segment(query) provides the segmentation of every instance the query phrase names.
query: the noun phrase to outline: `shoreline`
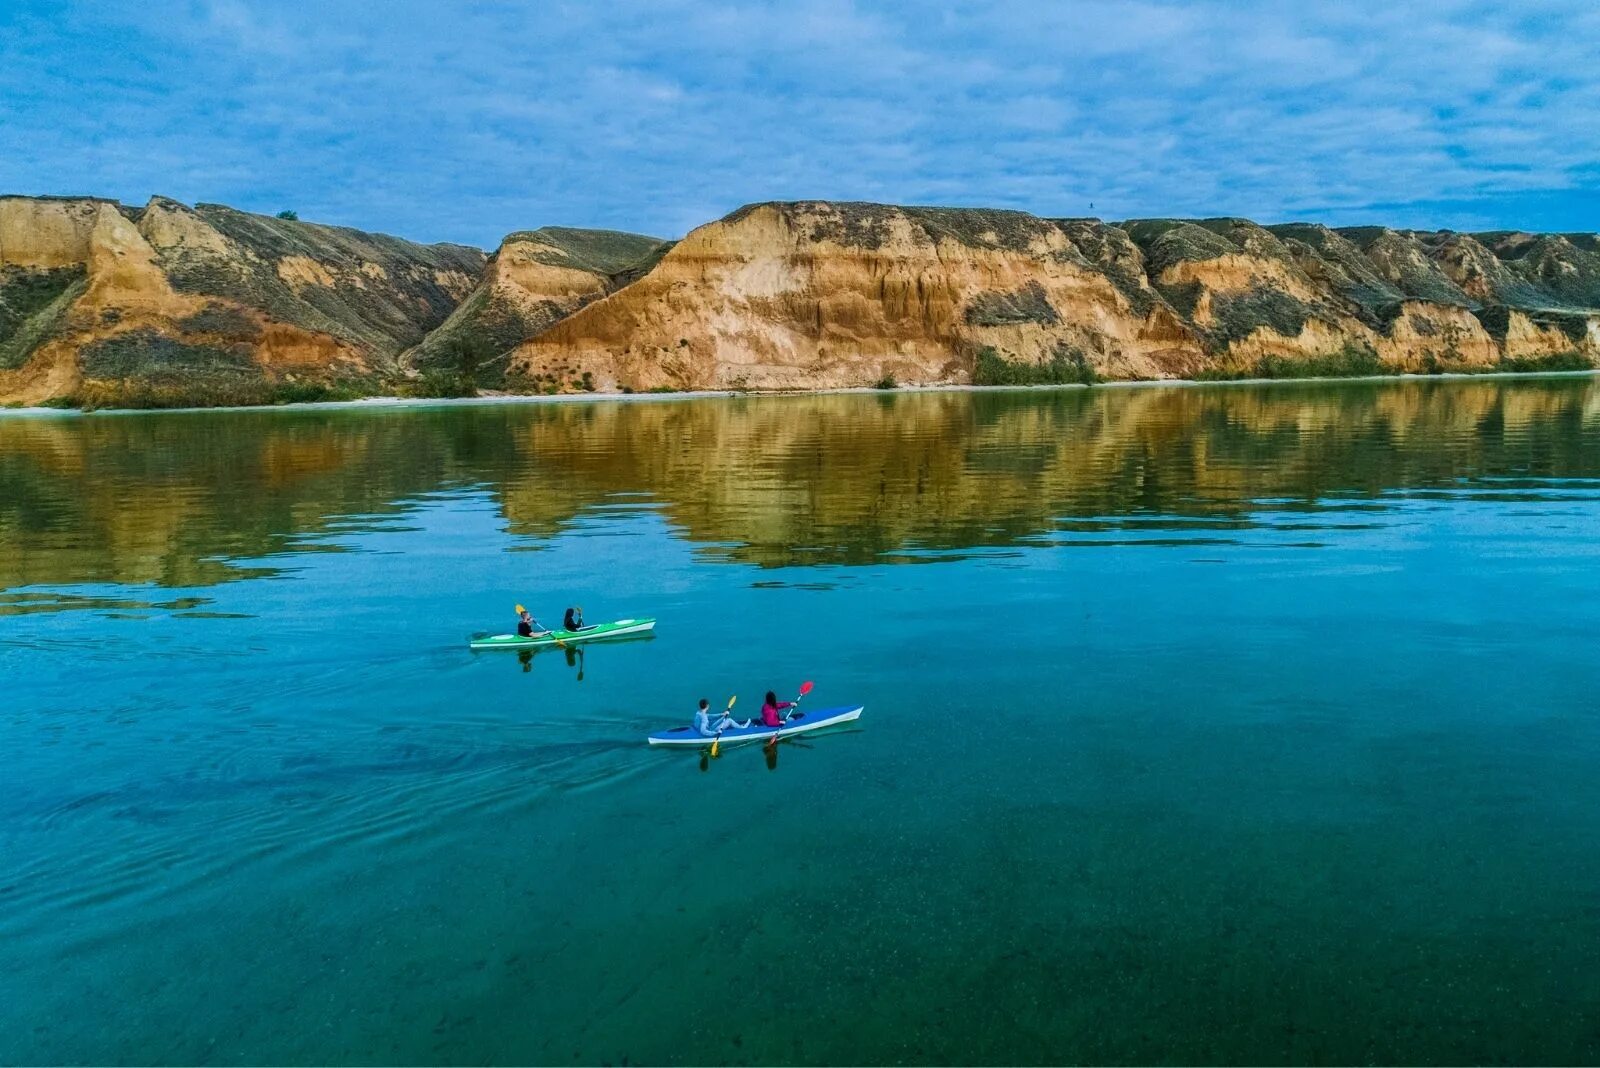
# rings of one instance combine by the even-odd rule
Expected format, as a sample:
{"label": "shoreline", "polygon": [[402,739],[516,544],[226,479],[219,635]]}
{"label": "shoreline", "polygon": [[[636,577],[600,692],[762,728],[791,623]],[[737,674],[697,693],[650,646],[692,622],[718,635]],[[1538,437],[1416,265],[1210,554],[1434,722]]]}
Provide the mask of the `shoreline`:
{"label": "shoreline", "polygon": [[248,405],[165,408],[110,408],[87,411],[75,408],[31,407],[0,407],[0,418],[77,418],[129,415],[364,410],[608,402],[659,402],[692,399],[751,397],[789,397],[864,394],[890,396],[902,394],[1024,392],[1102,389],[1183,388],[1459,380],[1562,379],[1600,376],[1599,369],[1556,371],[1365,375],[1345,377],[1264,378],[1214,380],[1172,379],[1026,385],[987,386],[964,384],[907,385],[886,389],[870,386],[823,389],[719,390],[691,390],[663,393],[604,392],[548,395],[498,394],[453,398],[408,398],[393,396],[374,396],[351,400],[300,402],[277,405]]}

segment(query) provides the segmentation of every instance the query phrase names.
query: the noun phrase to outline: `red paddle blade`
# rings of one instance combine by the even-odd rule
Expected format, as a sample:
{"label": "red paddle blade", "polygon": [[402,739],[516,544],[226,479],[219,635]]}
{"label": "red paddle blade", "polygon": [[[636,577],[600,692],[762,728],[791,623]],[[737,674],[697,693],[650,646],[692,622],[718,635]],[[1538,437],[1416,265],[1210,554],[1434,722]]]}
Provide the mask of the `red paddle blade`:
{"label": "red paddle blade", "polygon": [[801,696],[807,695],[815,687],[812,681],[806,681],[800,687],[799,692]]}

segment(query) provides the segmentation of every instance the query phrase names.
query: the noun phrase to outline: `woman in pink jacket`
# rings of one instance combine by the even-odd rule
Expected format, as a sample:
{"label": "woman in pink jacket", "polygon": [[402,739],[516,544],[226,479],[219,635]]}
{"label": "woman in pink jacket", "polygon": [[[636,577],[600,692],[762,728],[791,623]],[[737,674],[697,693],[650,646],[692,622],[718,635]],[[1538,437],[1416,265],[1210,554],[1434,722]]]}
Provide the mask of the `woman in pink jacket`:
{"label": "woman in pink jacket", "polygon": [[761,712],[761,720],[765,726],[773,728],[781,727],[786,721],[787,717],[780,715],[781,712],[794,707],[794,702],[778,701],[773,691],[768,691]]}

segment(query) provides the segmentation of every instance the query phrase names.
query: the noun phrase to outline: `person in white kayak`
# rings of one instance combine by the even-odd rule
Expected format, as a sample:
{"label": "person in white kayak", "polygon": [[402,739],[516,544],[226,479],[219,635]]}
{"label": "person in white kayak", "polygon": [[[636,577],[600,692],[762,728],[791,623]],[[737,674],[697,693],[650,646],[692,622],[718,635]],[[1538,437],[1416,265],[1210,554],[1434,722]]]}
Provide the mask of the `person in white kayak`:
{"label": "person in white kayak", "polygon": [[717,720],[712,721],[712,714],[709,710],[709,701],[702,697],[694,717],[694,728],[703,737],[715,737],[721,732],[729,727],[748,728],[752,722],[748,720],[741,723],[733,719],[727,711],[723,712]]}

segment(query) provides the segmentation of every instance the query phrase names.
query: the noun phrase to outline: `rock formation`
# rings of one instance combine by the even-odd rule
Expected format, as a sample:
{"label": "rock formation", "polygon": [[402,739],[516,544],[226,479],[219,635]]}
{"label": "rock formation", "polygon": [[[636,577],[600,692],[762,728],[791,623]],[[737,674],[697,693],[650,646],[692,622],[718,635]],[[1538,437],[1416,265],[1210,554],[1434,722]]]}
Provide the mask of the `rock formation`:
{"label": "rock formation", "polygon": [[1126,221],[1043,218],[1013,211],[809,202],[752,204],[673,242],[618,232],[551,227],[509,235],[492,257],[461,245],[420,245],[390,237],[157,198],[138,210],[100,199],[0,197],[0,402],[104,404],[241,403],[355,393],[466,391],[481,387],[523,392],[712,389],[814,389],[884,384],[991,383],[1585,368],[1600,360],[1600,239],[1591,234],[1421,232],[1295,224],[1264,227],[1239,219]]}
{"label": "rock formation", "polygon": [[418,371],[459,375],[479,385],[504,386],[509,355],[520,343],[539,334],[589,303],[612,292],[642,275],[672,244],[659,239],[620,232],[548,227],[508,235],[490,260],[477,287],[439,328],[409,355],[408,366]]}
{"label": "rock formation", "polygon": [[484,266],[482,251],[454,245],[425,246],[381,235],[242,213],[216,204],[190,208],[161,197],[136,210],[103,200],[0,197],[0,399],[34,402],[66,397],[88,403],[253,403],[272,397],[274,387],[352,382],[376,391],[395,376],[398,355],[439,326],[473,287]]}
{"label": "rock formation", "polygon": [[806,388],[859,386],[890,378],[900,383],[1120,379],[1482,369],[1544,362],[1587,367],[1600,355],[1600,256],[1593,236],[1431,234],[1297,225],[1264,228],[1244,220],[1140,220],[1114,226],[1094,220],[1045,219],[1017,212],[810,202],[754,205],[690,233],[638,281],[523,343],[512,356],[512,370],[527,374],[587,375],[602,388]]}

